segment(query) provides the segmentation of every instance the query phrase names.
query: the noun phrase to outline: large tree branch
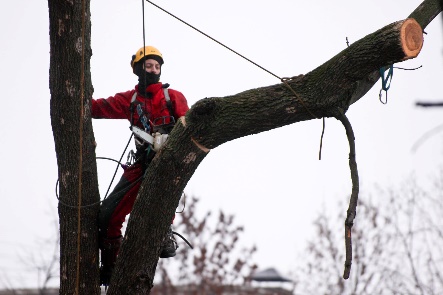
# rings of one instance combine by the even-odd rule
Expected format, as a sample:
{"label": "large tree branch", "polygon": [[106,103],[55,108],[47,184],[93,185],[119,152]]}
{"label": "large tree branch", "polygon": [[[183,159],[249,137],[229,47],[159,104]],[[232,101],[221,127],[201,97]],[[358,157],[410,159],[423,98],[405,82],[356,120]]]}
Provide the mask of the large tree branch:
{"label": "large tree branch", "polygon": [[206,98],[196,103],[186,115],[186,119],[177,124],[164,148],[157,155],[149,167],[131,215],[122,249],[108,294],[147,294],[151,288],[162,239],[172,218],[182,192],[194,172],[209,150],[229,141],[240,137],[258,133],[301,121],[324,117],[336,116],[338,109],[347,110],[350,105],[358,100],[372,87],[379,77],[378,71],[382,67],[417,56],[422,46],[422,27],[426,26],[441,10],[441,0],[426,0],[411,14],[420,21],[409,19],[391,24],[369,35],[350,46],[319,67],[303,76],[299,76],[287,82],[297,95],[297,99],[285,83],[245,91],[236,95],[220,98]]}
{"label": "large tree branch", "polygon": [[413,18],[419,23],[423,30],[427,27],[427,26],[443,9],[443,0],[425,0],[410,14],[408,18]]}
{"label": "large tree branch", "polygon": [[319,67],[303,76],[295,77],[287,83],[297,94],[297,99],[285,83],[249,90],[232,96],[221,98],[207,98],[196,103],[187,115],[187,119],[197,141],[209,148],[214,148],[221,144],[239,137],[257,133],[305,120],[316,118],[335,116],[337,107],[347,111],[349,106],[363,96],[379,78],[379,68],[417,56],[422,44],[422,30],[416,21],[412,19],[406,19],[389,25],[369,35],[350,46]]}

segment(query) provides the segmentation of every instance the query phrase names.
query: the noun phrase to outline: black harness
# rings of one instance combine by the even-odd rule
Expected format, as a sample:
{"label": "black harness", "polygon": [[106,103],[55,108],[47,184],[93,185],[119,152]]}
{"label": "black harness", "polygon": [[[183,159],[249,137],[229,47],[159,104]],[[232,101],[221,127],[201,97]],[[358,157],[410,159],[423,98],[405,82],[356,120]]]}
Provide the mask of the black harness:
{"label": "black harness", "polygon": [[[167,107],[169,112],[169,116],[164,116],[157,118],[156,117],[152,123],[153,127],[152,133],[159,132],[162,134],[169,134],[175,124],[175,121],[173,107],[168,90],[169,84],[163,84],[163,91]],[[131,128],[134,124],[133,119],[134,107],[146,132],[151,133],[151,128],[149,120],[145,113],[142,109],[141,104],[136,101],[137,95],[137,91],[133,94],[130,105],[131,121]]]}
{"label": "black harness", "polygon": [[[130,105],[130,111],[131,117],[130,122],[131,124],[130,129],[132,130],[134,126],[134,112],[136,111],[143,126],[145,132],[149,134],[154,133],[169,134],[175,125],[175,121],[173,107],[168,90],[169,84],[163,84],[163,91],[168,111],[170,115],[157,118],[155,118],[153,122],[150,122],[149,118],[143,110],[141,104],[136,100],[137,96],[137,91],[135,91],[132,97]],[[130,151],[127,162],[128,166],[140,160],[146,168],[147,166],[155,155],[155,151],[153,150],[152,145],[135,135],[134,137],[136,148],[136,153]],[[151,128],[151,123],[152,125],[152,131]]]}

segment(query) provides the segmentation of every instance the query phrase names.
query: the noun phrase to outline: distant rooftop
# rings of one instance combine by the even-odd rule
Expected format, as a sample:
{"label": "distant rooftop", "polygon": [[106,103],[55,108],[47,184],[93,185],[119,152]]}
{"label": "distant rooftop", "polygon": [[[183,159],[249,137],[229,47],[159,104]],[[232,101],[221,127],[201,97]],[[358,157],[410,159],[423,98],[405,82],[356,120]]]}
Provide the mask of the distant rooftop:
{"label": "distant rooftop", "polygon": [[274,268],[269,268],[262,271],[259,271],[253,274],[251,278],[253,281],[262,282],[292,282],[292,280],[283,276]]}
{"label": "distant rooftop", "polygon": [[[48,288],[43,291],[38,289],[18,289],[4,290],[0,290],[0,295],[59,295],[59,288]],[[104,288],[102,288],[102,290],[101,294],[104,295],[106,294],[104,290]]]}
{"label": "distant rooftop", "polygon": [[[252,295],[292,295],[292,292],[281,288],[271,287],[273,288],[259,287],[241,286],[223,286],[222,295],[243,295],[247,294]],[[59,288],[51,288],[46,290],[42,293],[39,289],[24,289],[4,290],[0,290],[0,295],[59,295]],[[192,295],[197,294],[199,288],[196,286],[183,285],[185,286],[176,286],[174,292],[168,294],[181,295]],[[155,287],[151,290],[151,294],[154,295],[160,294]],[[102,289],[101,295],[105,295],[104,287]]]}

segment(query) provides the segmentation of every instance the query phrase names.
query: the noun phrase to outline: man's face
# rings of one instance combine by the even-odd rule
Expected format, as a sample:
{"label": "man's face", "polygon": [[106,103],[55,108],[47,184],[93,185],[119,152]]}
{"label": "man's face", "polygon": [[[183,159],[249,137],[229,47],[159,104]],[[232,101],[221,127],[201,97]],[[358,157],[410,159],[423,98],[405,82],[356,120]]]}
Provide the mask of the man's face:
{"label": "man's face", "polygon": [[146,59],[144,65],[144,67],[145,71],[149,73],[160,74],[161,67],[159,63],[156,60],[152,59]]}

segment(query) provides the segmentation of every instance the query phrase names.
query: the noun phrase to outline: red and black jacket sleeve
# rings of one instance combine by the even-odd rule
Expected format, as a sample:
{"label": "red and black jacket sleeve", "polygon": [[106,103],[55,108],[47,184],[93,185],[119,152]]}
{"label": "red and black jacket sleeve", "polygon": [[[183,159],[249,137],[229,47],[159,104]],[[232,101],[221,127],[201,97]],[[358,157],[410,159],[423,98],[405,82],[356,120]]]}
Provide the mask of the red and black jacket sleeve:
{"label": "red and black jacket sleeve", "polygon": [[131,90],[126,92],[118,93],[114,96],[108,97],[109,98],[92,99],[91,108],[91,117],[95,119],[130,119],[130,106],[131,100],[135,90]]}
{"label": "red and black jacket sleeve", "polygon": [[184,116],[189,109],[186,98],[184,96],[181,92],[171,89],[169,89],[172,105],[174,112],[174,116],[177,121],[180,117]]}

